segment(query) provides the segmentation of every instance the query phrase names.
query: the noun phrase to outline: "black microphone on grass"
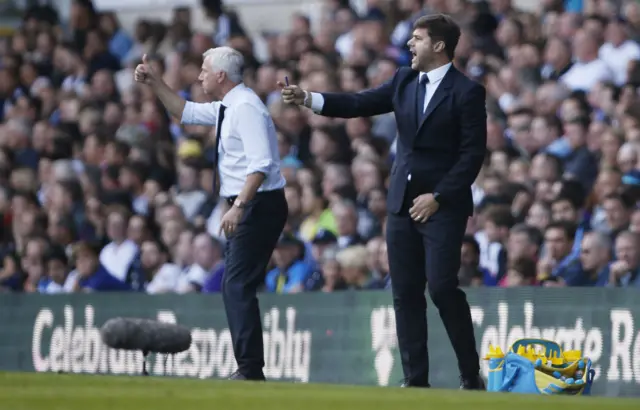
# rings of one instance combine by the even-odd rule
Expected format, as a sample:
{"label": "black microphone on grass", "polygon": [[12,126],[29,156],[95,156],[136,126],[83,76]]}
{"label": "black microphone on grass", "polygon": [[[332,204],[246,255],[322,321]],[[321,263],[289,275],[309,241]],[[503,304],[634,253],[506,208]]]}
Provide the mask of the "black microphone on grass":
{"label": "black microphone on grass", "polygon": [[179,325],[166,323],[148,319],[134,318],[120,318],[109,319],[100,330],[101,338],[104,344],[115,349],[142,351],[144,356],[142,375],[149,375],[146,366],[146,360],[149,353],[174,354],[188,350],[192,342],[191,332],[189,328]]}

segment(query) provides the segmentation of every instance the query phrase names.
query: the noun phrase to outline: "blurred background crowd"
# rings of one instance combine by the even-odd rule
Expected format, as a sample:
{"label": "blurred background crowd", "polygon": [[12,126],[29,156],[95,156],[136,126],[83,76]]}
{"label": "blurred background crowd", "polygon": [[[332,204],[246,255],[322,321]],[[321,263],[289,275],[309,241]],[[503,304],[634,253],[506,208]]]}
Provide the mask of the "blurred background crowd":
{"label": "blurred background crowd", "polygon": [[[73,0],[69,21],[62,21],[54,7],[37,4],[25,12],[21,26],[0,41],[0,290],[19,292],[61,293],[89,291],[135,291],[151,293],[219,292],[224,270],[224,237],[219,235],[219,222],[227,206],[212,190],[212,151],[215,128],[182,125],[170,117],[146,87],[133,83],[133,69],[146,52],[167,83],[188,100],[207,102],[197,81],[205,49],[228,44],[245,54],[245,82],[263,98],[276,122],[290,218],[272,259],[263,290],[280,293],[389,288],[389,273],[384,235],[386,189],[397,130],[393,114],[346,120],[325,118],[281,102],[276,82],[285,78],[309,90],[355,92],[382,84],[410,59],[406,46],[415,18],[440,11],[452,15],[463,28],[455,59],[456,67],[487,87],[488,146],[485,164],[473,188],[476,210],[462,248],[461,284],[465,286],[640,286],[640,44],[640,3],[632,0],[541,1],[537,11],[519,12],[509,0],[366,0],[367,10],[358,14],[347,0],[325,0],[321,24],[312,27],[309,17],[293,12],[289,31],[261,35],[262,52],[256,52],[257,39],[248,35],[241,17],[216,0],[203,0],[200,9],[174,9],[171,23],[139,20],[133,32],[123,30],[115,13],[97,13],[90,0]],[[191,23],[194,13],[205,13],[212,29],[196,31]]]}

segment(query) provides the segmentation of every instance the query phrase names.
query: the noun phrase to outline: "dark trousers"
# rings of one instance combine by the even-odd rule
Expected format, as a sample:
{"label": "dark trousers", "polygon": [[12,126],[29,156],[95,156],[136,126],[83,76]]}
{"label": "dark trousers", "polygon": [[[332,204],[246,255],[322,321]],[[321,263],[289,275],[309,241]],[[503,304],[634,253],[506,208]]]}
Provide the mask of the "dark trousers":
{"label": "dark trousers", "polygon": [[425,223],[413,222],[408,213],[413,196],[406,202],[400,214],[389,214],[387,220],[387,243],[398,341],[405,382],[412,386],[429,386],[429,364],[427,342],[427,329],[425,288],[427,288],[433,302],[438,309],[458,360],[459,369],[462,377],[476,377],[479,373],[479,360],[469,306],[464,292],[460,289],[457,275],[460,265],[461,247],[468,217],[463,213],[442,207]]}
{"label": "dark trousers", "polygon": [[[264,364],[263,341],[261,318],[257,296],[257,289],[264,283],[267,266],[286,221],[288,214],[288,208],[283,189],[257,193],[253,200],[248,201],[241,221],[227,242],[225,252],[225,269],[222,287],[223,298],[234,350],[239,372],[246,377],[252,379],[264,378],[263,370]],[[229,198],[231,202],[236,198]]]}

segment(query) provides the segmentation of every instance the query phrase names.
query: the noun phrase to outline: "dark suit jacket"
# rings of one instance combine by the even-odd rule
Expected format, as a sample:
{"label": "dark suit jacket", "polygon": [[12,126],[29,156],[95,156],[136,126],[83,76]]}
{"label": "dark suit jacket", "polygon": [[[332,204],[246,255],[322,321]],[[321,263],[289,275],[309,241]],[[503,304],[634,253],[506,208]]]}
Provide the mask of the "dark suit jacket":
{"label": "dark suit jacket", "polygon": [[480,171],[486,151],[486,121],[485,88],[465,76],[452,66],[441,81],[428,105],[424,120],[418,125],[417,100],[418,72],[406,67],[398,69],[392,79],[379,87],[358,93],[323,93],[324,103],[321,115],[344,118],[365,117],[394,112],[398,128],[397,153],[392,169],[387,201],[388,211],[396,214],[401,211],[408,184],[408,175],[412,174],[410,195],[414,197],[420,194],[438,192],[442,206],[469,215],[473,213],[471,186]]}

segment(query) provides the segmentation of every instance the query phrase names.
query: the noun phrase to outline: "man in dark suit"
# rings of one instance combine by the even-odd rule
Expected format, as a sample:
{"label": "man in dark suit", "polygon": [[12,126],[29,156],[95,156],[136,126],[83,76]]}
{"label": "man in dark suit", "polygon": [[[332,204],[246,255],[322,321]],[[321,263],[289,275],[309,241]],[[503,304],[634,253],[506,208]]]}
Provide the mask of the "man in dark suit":
{"label": "man in dark suit", "polygon": [[458,359],[462,389],[484,389],[484,383],[479,374],[479,361],[469,306],[464,292],[460,289],[457,274],[460,266],[461,248],[468,217],[473,213],[471,186],[480,170],[486,150],[486,112],[484,87],[467,78],[451,65],[461,29],[447,15],[429,15],[415,21],[413,35],[408,44],[413,57],[410,68],[400,68],[388,82],[376,88],[357,93],[312,93],[295,86],[282,86],[283,101],[305,106],[324,116],[347,118],[373,116],[390,112],[395,113],[398,128],[397,155],[392,169],[388,198],[387,241],[398,338],[406,387],[429,387],[425,286],[438,309]]}

